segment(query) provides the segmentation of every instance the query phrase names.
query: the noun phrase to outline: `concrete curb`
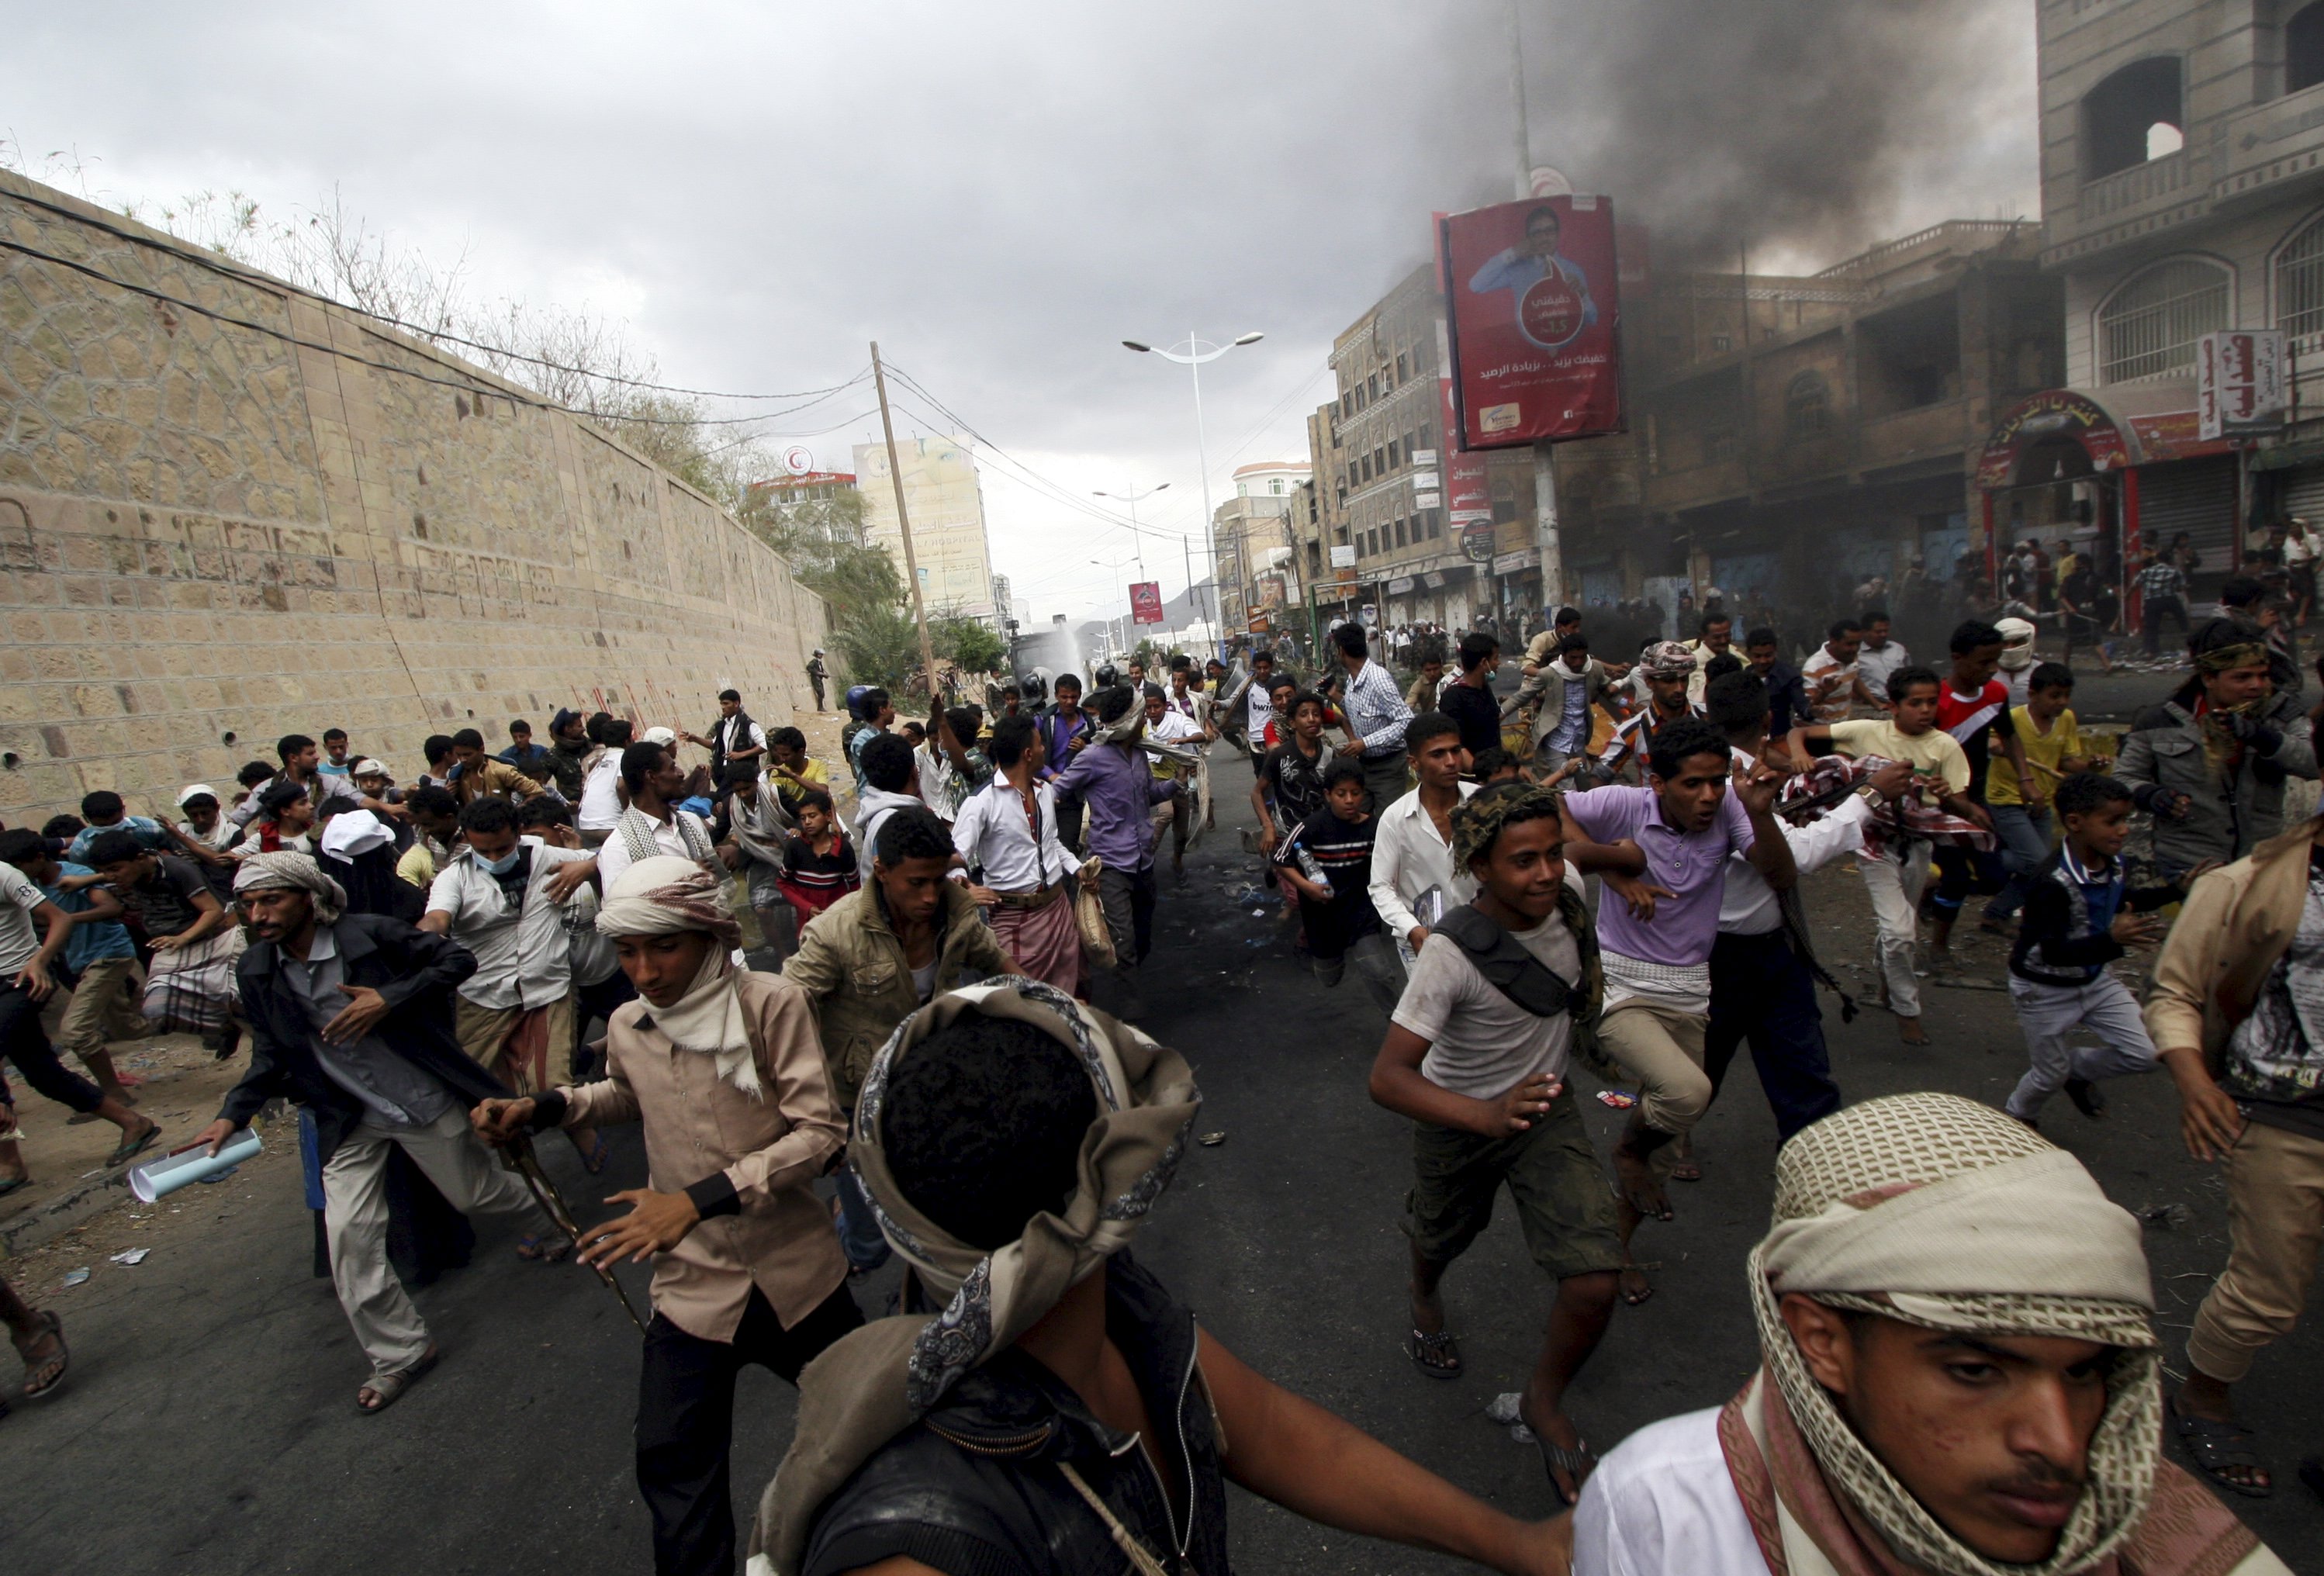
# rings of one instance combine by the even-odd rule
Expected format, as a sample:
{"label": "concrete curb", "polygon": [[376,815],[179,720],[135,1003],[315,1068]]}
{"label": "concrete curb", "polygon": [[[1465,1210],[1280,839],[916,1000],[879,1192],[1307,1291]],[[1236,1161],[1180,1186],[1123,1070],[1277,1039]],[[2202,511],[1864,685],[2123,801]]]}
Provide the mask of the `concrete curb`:
{"label": "concrete curb", "polygon": [[97,1177],[89,1178],[40,1208],[0,1225],[0,1261],[22,1257],[109,1209],[134,1199],[127,1183],[128,1166]]}

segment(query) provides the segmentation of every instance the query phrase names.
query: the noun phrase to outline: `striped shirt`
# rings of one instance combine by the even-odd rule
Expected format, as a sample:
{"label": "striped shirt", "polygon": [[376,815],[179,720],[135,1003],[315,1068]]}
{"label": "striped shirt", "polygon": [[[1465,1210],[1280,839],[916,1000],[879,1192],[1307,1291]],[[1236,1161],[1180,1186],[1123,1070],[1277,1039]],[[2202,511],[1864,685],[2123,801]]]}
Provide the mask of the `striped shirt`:
{"label": "striped shirt", "polygon": [[[1619,723],[1598,758],[1599,766],[1607,776],[1617,774],[1634,759],[1644,760],[1655,734],[1665,722],[1679,720],[1674,718],[1657,721],[1658,714],[1652,702]],[[1706,714],[1702,705],[1691,704],[1685,715],[1702,718]]]}
{"label": "striped shirt", "polygon": [[783,871],[778,883],[804,919],[812,917],[862,885],[856,853],[845,834],[835,834],[829,853],[817,854],[803,834],[794,834],[786,844]]}
{"label": "striped shirt", "polygon": [[2186,583],[2184,576],[2175,566],[2159,559],[2140,571],[2135,582],[2137,589],[2144,598],[2176,597],[2183,594]]}
{"label": "striped shirt", "polygon": [[1368,659],[1347,678],[1344,695],[1345,711],[1353,731],[1361,738],[1365,757],[1375,760],[1402,751],[1406,729],[1414,715],[1387,669],[1378,663]]}

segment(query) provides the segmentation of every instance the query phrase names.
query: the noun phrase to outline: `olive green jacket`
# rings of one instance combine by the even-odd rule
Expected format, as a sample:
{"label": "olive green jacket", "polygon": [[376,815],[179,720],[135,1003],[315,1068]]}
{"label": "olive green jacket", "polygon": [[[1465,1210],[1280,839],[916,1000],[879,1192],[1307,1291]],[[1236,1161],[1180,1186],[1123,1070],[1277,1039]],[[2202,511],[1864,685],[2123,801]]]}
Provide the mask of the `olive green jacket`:
{"label": "olive green jacket", "polygon": [[[851,1111],[872,1059],[896,1028],[921,1007],[902,943],[891,927],[875,881],[841,899],[801,929],[798,950],[784,964],[782,973],[813,999],[834,1096],[842,1110]],[[946,991],[990,975],[1021,972],[1002,949],[963,884],[948,881],[940,916],[936,991]]]}

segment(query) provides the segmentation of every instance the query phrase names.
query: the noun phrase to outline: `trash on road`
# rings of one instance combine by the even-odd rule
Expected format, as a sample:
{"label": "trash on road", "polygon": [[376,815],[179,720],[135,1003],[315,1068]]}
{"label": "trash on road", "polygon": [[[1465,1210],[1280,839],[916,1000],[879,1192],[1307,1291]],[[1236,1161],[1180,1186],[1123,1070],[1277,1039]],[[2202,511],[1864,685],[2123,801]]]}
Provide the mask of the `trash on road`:
{"label": "trash on road", "polygon": [[1219,1130],[1199,1136],[1197,1142],[1204,1147],[1219,1147],[1226,1141],[1228,1134],[1223,1130]]}
{"label": "trash on road", "polygon": [[1637,1103],[1637,1097],[1622,1090],[1609,1089],[1600,1091],[1596,1098],[1607,1107],[1617,1110],[1627,1110],[1634,1108]]}
{"label": "trash on road", "polygon": [[144,1247],[123,1251],[110,1256],[111,1262],[126,1266],[134,1266],[143,1262],[152,1250]]}
{"label": "trash on road", "polygon": [[69,1271],[62,1279],[62,1286],[69,1288],[86,1283],[91,1277],[89,1267],[82,1267]]}

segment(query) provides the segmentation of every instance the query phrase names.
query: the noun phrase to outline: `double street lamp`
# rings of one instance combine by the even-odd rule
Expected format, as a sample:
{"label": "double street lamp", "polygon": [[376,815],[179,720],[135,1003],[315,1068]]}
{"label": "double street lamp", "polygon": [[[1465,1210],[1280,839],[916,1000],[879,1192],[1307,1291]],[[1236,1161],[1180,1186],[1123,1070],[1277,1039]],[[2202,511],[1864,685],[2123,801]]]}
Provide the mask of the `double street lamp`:
{"label": "double street lamp", "polygon": [[1128,338],[1120,342],[1132,352],[1157,355],[1189,368],[1193,383],[1205,533],[1213,580],[1213,624],[1220,655],[1223,658],[1225,636],[1217,583],[1217,556],[1207,465],[1206,444],[1200,392],[1199,367],[1234,348],[1257,343],[1264,335],[1257,331],[1246,333],[1223,345],[1204,341],[1190,331],[1188,337],[1176,345],[1163,348]]}

